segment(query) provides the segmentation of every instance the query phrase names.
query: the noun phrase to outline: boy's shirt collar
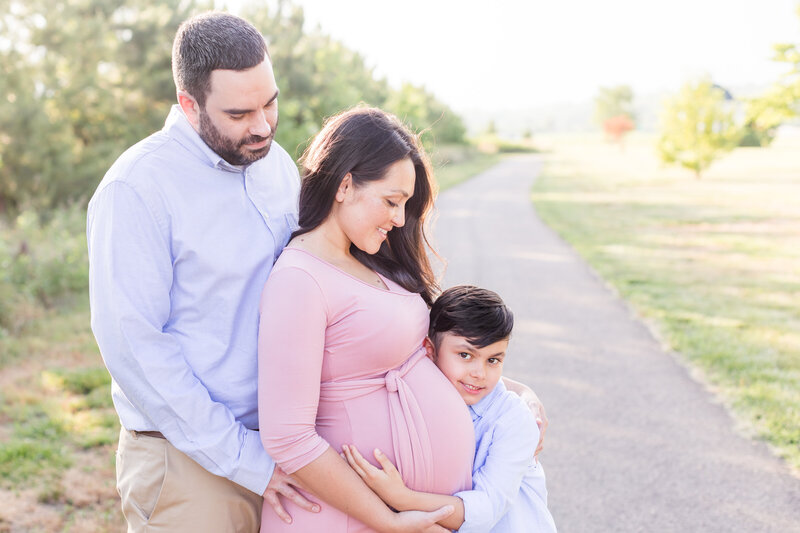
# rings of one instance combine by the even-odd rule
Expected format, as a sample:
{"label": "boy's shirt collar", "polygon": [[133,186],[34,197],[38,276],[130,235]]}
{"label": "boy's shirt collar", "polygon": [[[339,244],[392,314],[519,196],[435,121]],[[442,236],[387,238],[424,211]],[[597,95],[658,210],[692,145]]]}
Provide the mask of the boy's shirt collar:
{"label": "boy's shirt collar", "polygon": [[473,405],[469,406],[470,413],[472,417],[473,422],[477,419],[482,417],[491,406],[497,398],[507,390],[501,378],[491,392],[477,403]]}

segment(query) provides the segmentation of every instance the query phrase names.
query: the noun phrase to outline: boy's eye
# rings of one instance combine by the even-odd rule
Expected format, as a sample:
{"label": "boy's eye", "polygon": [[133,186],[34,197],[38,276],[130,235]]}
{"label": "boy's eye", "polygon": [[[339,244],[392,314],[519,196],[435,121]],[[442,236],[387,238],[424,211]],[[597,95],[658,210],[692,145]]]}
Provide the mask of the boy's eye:
{"label": "boy's eye", "polygon": [[471,354],[465,352],[461,352],[458,354],[461,358],[466,360],[471,358]]}
{"label": "boy's eye", "polygon": [[489,357],[488,362],[492,365],[500,364],[503,361],[497,358],[490,358]]}

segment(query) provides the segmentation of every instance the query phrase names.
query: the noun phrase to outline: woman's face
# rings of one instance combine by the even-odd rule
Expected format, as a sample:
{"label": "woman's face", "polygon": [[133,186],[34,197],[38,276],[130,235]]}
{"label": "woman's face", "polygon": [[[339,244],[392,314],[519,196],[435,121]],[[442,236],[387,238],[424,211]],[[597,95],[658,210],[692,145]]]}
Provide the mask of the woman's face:
{"label": "woman's face", "polygon": [[405,220],[405,208],[407,200],[414,194],[415,178],[415,170],[411,159],[407,158],[398,161],[389,166],[384,177],[379,180],[367,182],[358,187],[354,187],[349,176],[344,179],[337,193],[336,219],[341,229],[350,242],[363,251],[370,254],[376,253],[392,228],[404,226]]}

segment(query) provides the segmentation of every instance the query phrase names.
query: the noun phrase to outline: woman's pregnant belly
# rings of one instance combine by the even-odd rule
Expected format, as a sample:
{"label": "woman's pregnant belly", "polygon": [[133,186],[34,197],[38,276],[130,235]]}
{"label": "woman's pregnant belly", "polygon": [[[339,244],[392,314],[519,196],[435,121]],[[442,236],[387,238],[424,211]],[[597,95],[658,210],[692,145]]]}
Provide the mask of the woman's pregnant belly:
{"label": "woman's pregnant belly", "polygon": [[338,401],[320,400],[317,419],[317,431],[337,452],[341,452],[342,444],[354,444],[366,459],[378,466],[372,451],[377,448],[383,451],[397,467],[409,487],[421,491],[450,494],[471,488],[471,476],[475,442],[473,426],[467,407],[453,387],[430,360],[423,357],[398,379],[403,382],[390,387],[392,391],[384,387],[354,398]]}

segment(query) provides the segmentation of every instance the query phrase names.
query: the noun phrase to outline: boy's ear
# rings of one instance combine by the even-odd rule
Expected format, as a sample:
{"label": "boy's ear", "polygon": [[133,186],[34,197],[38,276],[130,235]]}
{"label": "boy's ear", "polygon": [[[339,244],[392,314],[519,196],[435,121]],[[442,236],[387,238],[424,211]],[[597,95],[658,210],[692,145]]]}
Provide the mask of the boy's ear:
{"label": "boy's ear", "polygon": [[436,358],[436,354],[435,349],[433,343],[429,337],[425,337],[424,342],[423,340],[423,345],[426,351],[426,356],[430,359],[435,362]]}

